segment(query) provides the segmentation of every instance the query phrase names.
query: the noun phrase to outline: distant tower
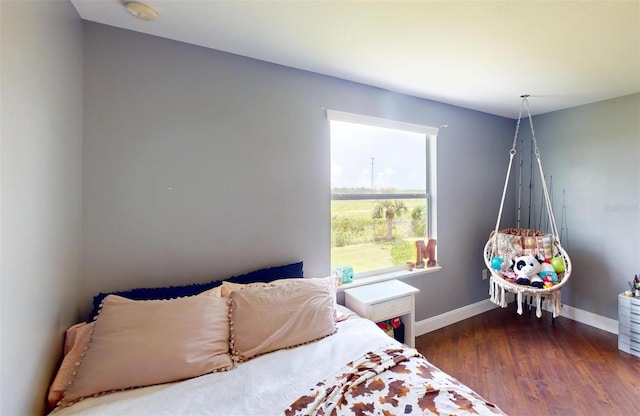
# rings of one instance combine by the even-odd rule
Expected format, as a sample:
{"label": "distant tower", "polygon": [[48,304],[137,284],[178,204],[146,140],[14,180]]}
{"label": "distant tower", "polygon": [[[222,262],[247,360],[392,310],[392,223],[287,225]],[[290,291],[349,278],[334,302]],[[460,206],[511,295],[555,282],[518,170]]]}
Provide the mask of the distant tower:
{"label": "distant tower", "polygon": [[374,189],[374,157],[372,157],[371,160],[371,189]]}

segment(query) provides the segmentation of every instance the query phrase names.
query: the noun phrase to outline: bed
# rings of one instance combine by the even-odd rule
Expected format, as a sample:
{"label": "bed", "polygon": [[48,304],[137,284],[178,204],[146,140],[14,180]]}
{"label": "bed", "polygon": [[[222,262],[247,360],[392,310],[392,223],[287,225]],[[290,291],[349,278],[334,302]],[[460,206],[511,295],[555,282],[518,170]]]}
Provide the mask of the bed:
{"label": "bed", "polygon": [[396,341],[383,332],[377,325],[336,304],[336,281],[332,278],[285,278],[266,283],[243,284],[227,283],[196,295],[164,300],[133,300],[117,295],[104,296],[96,320],[69,328],[62,365],[50,391],[49,401],[56,406],[50,413],[55,416],[124,415],[288,415],[446,414],[465,415],[501,415],[501,410],[458,381],[429,363],[418,351]]}

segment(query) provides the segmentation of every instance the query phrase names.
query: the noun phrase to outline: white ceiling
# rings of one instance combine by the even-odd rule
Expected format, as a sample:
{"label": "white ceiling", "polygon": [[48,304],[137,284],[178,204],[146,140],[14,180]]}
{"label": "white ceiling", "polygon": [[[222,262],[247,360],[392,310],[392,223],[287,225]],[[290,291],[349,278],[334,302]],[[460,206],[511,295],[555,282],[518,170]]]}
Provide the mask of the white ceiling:
{"label": "white ceiling", "polygon": [[160,13],[156,22],[141,21],[127,14],[121,0],[70,0],[83,19],[154,35],[379,87],[394,91],[516,119],[520,104],[520,95],[529,94],[532,113],[538,114],[629,94],[640,92],[640,1],[480,1],[279,1],[145,0]]}

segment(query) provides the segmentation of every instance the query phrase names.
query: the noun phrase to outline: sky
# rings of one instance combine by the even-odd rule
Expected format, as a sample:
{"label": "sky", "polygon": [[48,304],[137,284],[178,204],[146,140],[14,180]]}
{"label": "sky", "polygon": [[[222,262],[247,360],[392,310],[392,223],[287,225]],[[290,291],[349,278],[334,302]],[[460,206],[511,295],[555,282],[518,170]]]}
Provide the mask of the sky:
{"label": "sky", "polygon": [[426,190],[426,135],[422,133],[416,133],[331,120],[331,174],[332,188],[356,188],[360,187],[371,188],[373,171],[373,189],[394,188],[398,190]]}

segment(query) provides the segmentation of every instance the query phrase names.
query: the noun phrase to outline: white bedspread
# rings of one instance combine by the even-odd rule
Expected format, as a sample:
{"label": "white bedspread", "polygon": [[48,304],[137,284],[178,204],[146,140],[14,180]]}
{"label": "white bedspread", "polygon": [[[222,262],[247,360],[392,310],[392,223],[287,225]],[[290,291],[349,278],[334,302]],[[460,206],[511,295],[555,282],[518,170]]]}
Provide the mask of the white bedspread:
{"label": "white bedspread", "polygon": [[70,407],[54,412],[55,416],[88,415],[115,415],[192,416],[196,415],[253,416],[281,415],[290,404],[336,370],[367,352],[385,345],[399,345],[396,341],[386,335],[373,322],[360,318],[356,318],[337,323],[338,331],[333,335],[316,342],[291,349],[274,352],[238,365],[235,369],[226,372],[210,374],[181,382],[114,393],[81,401]]}

